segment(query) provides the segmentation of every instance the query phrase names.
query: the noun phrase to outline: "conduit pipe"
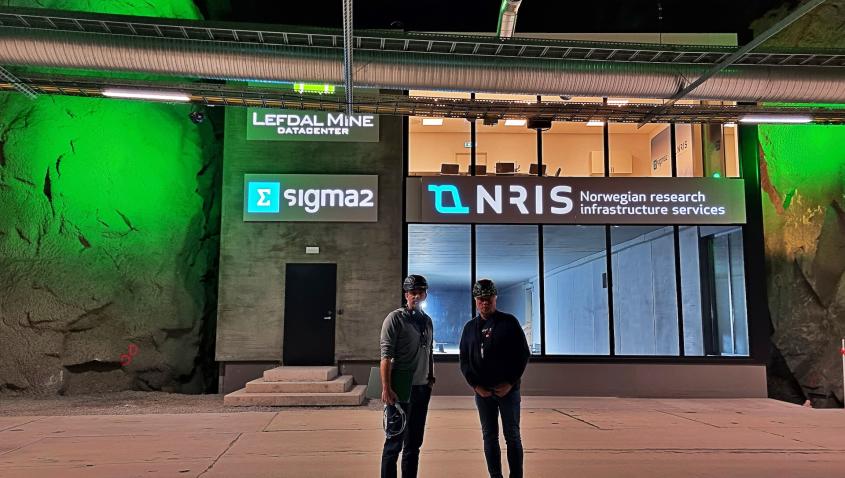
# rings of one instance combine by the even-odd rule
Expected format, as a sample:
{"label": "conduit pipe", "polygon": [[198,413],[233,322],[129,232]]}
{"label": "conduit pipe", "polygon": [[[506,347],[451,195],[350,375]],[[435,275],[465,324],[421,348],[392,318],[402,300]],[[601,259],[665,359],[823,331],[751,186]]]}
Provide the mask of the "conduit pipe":
{"label": "conduit pipe", "polygon": [[[233,80],[310,81],[337,84],[343,83],[343,48],[308,47],[115,35],[9,27],[0,27],[0,64],[116,71]],[[542,58],[503,58],[491,56],[368,50],[356,50],[355,86],[403,90],[418,89],[524,94],[621,97],[628,98],[668,98],[706,71],[707,65],[546,59]],[[755,102],[764,101],[845,103],[845,69],[840,67],[750,66],[728,67],[687,95],[688,99]]]}
{"label": "conduit pipe", "polygon": [[511,38],[515,30],[516,22],[519,8],[522,0],[502,0],[499,16],[498,26],[497,30],[499,38],[506,39]]}

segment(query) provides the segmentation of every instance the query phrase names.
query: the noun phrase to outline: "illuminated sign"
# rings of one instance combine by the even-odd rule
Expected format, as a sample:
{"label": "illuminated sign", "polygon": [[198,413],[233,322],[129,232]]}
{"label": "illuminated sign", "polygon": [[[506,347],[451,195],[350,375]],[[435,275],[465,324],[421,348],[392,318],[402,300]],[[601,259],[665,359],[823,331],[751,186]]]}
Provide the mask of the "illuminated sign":
{"label": "illuminated sign", "polygon": [[338,142],[379,142],[379,115],[357,114],[351,116],[338,112],[330,112],[260,108],[248,108],[247,121],[247,140],[293,141]]}
{"label": "illuminated sign", "polygon": [[433,177],[409,178],[408,191],[419,191],[419,218],[408,218],[425,222],[482,223],[586,224],[745,224],[744,180],[738,179],[688,178],[618,178],[500,177],[480,176],[452,178]]}
{"label": "illuminated sign", "polygon": [[247,174],[244,178],[244,221],[285,222],[376,222],[378,218],[378,175],[307,175],[285,174]]}

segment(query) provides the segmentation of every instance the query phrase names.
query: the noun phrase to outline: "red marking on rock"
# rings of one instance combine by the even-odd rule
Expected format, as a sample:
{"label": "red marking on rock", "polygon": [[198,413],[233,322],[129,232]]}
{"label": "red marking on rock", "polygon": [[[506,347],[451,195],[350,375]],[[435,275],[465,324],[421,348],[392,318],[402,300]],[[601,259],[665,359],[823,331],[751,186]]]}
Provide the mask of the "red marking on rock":
{"label": "red marking on rock", "polygon": [[139,347],[135,344],[129,343],[127,349],[127,353],[120,355],[120,360],[121,366],[126,366],[130,365],[134,356],[138,355],[139,351]]}

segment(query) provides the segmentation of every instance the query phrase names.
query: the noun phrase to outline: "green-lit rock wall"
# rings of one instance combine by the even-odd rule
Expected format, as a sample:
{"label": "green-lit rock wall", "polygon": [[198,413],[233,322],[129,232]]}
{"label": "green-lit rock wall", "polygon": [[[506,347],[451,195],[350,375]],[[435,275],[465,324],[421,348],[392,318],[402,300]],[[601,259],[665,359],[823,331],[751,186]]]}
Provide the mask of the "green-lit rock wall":
{"label": "green-lit rock wall", "polygon": [[[775,359],[780,356],[799,385],[803,395],[817,406],[835,406],[842,403],[842,364],[839,351],[841,338],[845,336],[845,169],[845,151],[840,147],[845,140],[845,126],[766,126],[759,129],[761,170],[769,306],[773,325],[772,343],[775,348]],[[774,376],[769,391],[777,398],[784,398],[783,376]],[[774,366],[770,373],[778,374],[778,368]]]}
{"label": "green-lit rock wall", "polygon": [[[43,95],[34,101],[14,92],[0,95],[0,392],[75,393],[125,389],[149,389],[199,393],[209,388],[216,376],[213,364],[213,340],[216,300],[221,146],[211,120],[195,125],[188,116],[193,106]],[[157,16],[199,18],[191,1],[103,1],[3,2],[10,5]]]}
{"label": "green-lit rock wall", "polygon": [[[759,127],[759,157],[761,165],[765,243],[767,263],[767,293],[773,329],[772,340],[773,360],[769,368],[769,390],[772,397],[796,401],[811,400],[814,406],[823,407],[841,406],[843,399],[840,341],[845,335],[845,189],[845,127],[812,125],[792,126],[769,125]],[[841,27],[845,12],[845,0],[829,0],[768,41],[764,47],[845,48],[845,30]],[[787,14],[791,6],[786,4],[752,25],[759,34]]]}

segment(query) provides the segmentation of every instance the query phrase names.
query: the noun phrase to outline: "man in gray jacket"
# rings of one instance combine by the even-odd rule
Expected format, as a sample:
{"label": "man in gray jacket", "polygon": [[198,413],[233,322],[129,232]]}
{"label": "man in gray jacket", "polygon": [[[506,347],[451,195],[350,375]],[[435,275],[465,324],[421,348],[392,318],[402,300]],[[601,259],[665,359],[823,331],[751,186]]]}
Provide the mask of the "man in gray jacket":
{"label": "man in gray jacket", "polygon": [[386,439],[384,444],[381,466],[381,478],[393,478],[397,476],[397,462],[400,451],[402,452],[402,478],[412,478],[417,476],[420,448],[422,444],[428,406],[434,381],[433,368],[433,327],[431,318],[423,311],[421,305],[427,296],[428,285],[426,279],[419,275],[410,275],[403,281],[403,291],[406,305],[390,313],[384,320],[380,338],[381,357],[380,372],[382,387],[382,400],[385,404]]}

